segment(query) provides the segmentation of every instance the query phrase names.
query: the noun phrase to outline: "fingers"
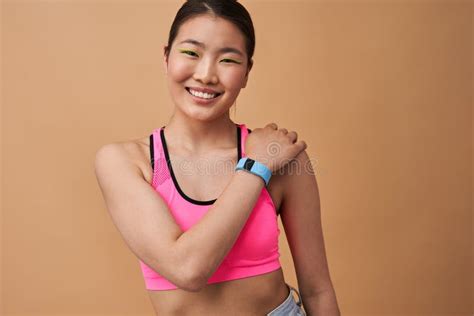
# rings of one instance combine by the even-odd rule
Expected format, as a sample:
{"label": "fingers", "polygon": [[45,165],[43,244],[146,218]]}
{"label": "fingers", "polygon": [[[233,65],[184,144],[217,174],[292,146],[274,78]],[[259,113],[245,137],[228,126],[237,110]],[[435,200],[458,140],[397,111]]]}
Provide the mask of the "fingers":
{"label": "fingers", "polygon": [[288,132],[287,135],[290,139],[293,142],[291,143],[295,143],[297,141],[297,137],[298,137],[296,132],[294,131],[290,131],[292,132]]}
{"label": "fingers", "polygon": [[302,151],[306,150],[307,146],[307,145],[305,141],[299,141],[294,144],[295,150],[295,157],[299,155]]}
{"label": "fingers", "polygon": [[273,122],[270,123],[265,126],[265,128],[269,127],[273,129],[277,130],[278,128],[277,124]]}
{"label": "fingers", "polygon": [[295,143],[297,140],[297,134],[295,131],[287,132],[289,131],[285,128],[282,128],[278,129],[278,125],[276,123],[272,122],[268,124],[263,128],[271,128],[278,131],[282,131],[281,132],[289,137],[292,143]]}
{"label": "fingers", "polygon": [[302,151],[306,149],[307,147],[307,145],[305,141],[300,141],[296,143],[296,145],[300,146],[301,150],[299,151]]}
{"label": "fingers", "polygon": [[272,122],[268,124],[263,128],[270,128],[275,130],[280,131],[284,134],[290,139],[293,144],[295,144],[298,152],[305,150],[307,148],[307,144],[303,141],[301,141],[297,142],[298,136],[298,134],[294,131],[288,132],[287,128],[282,128],[278,129],[278,125],[276,123]]}

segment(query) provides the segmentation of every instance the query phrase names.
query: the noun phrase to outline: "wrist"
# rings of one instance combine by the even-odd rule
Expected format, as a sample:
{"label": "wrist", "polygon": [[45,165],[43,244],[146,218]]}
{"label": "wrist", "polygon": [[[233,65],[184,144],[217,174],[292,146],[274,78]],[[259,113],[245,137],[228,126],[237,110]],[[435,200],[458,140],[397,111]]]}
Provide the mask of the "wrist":
{"label": "wrist", "polygon": [[264,182],[265,186],[268,186],[269,181],[272,175],[272,173],[270,169],[264,164],[260,162],[249,157],[242,157],[238,162],[236,167],[235,170],[242,170],[249,173],[253,173],[255,175],[260,177]]}
{"label": "wrist", "polygon": [[258,184],[258,187],[261,188],[266,186],[265,180],[260,177],[245,170],[241,169],[236,169],[235,172],[238,176],[247,179],[247,180],[244,181],[251,181],[249,179],[253,179],[254,183]]}
{"label": "wrist", "polygon": [[263,165],[269,169],[271,171],[272,171],[270,166],[270,162],[267,158],[255,156],[253,155],[247,155],[244,157],[241,158],[249,158]]}

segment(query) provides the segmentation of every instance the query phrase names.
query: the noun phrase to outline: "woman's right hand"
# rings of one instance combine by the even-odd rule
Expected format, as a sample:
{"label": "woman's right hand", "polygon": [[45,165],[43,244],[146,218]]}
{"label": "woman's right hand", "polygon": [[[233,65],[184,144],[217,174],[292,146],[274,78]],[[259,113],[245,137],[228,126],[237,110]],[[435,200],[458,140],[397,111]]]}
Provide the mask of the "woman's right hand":
{"label": "woman's right hand", "polygon": [[256,128],[247,136],[245,144],[246,152],[246,156],[259,162],[264,164],[270,169],[272,173],[278,170],[287,164],[301,152],[307,148],[305,141],[297,141],[297,133],[293,131],[289,132],[284,128],[278,129],[277,123],[269,123],[263,128]]}

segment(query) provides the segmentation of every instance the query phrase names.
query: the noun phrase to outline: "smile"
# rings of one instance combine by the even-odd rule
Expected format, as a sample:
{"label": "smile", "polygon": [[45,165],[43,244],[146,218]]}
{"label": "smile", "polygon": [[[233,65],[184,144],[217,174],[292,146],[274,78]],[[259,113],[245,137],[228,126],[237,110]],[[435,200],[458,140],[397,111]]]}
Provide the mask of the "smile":
{"label": "smile", "polygon": [[210,100],[215,98],[221,95],[221,93],[212,94],[195,91],[191,89],[186,87],[185,89],[192,95],[196,97],[201,99]]}

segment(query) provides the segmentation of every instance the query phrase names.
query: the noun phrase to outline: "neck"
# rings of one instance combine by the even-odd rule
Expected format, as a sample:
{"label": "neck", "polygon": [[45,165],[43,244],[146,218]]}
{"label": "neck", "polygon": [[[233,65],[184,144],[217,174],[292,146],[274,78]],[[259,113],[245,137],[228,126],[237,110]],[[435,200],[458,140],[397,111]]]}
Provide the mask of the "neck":
{"label": "neck", "polygon": [[165,132],[167,137],[173,140],[174,145],[193,153],[201,153],[219,149],[226,149],[235,147],[236,143],[236,124],[230,118],[228,113],[212,121],[200,121],[180,114],[177,110],[171,117],[165,128]]}

